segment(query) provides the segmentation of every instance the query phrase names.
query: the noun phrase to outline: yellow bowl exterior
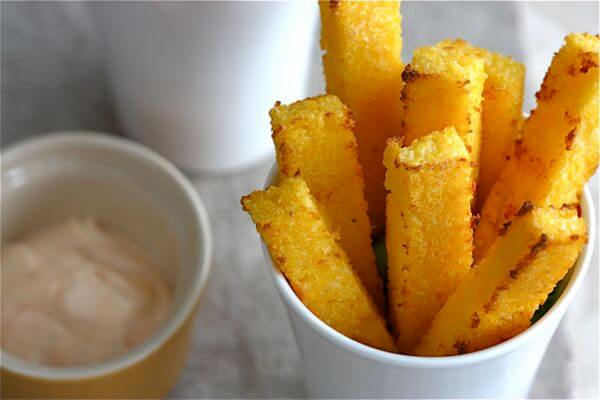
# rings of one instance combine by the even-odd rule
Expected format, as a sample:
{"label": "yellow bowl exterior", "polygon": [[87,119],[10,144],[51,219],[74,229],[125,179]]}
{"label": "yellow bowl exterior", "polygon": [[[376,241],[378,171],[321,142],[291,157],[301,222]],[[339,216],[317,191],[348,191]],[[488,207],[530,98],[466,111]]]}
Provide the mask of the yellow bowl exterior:
{"label": "yellow bowl exterior", "polygon": [[161,398],[166,396],[177,380],[185,364],[192,336],[196,306],[194,311],[172,336],[151,354],[134,364],[107,374],[88,378],[68,380],[50,380],[29,376],[22,375],[8,370],[3,367],[0,369],[1,397],[6,399],[21,398],[53,398],[57,399],[68,398]]}

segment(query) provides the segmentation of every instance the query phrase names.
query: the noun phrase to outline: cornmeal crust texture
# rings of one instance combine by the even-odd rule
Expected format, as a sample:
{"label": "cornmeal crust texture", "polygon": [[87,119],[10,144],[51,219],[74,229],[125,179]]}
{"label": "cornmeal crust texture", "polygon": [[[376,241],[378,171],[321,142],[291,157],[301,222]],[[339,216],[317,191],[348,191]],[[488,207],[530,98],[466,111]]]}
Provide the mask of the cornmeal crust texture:
{"label": "cornmeal crust texture", "polygon": [[522,109],[525,66],[509,57],[481,48],[476,47],[461,39],[441,41],[440,46],[450,46],[466,54],[479,56],[483,59],[486,78],[483,92],[482,115],[481,145],[479,167],[480,165],[477,193],[478,205],[482,204],[512,153],[514,142],[519,136],[520,130],[523,120]]}
{"label": "cornmeal crust texture", "polygon": [[364,344],[387,351],[395,351],[393,339],[386,329],[386,323],[353,269],[326,216],[321,212],[306,183],[300,178],[287,178],[282,180],[278,186],[271,187],[264,191],[257,191],[241,199],[243,209],[249,213],[256,225],[257,229],[268,248],[273,261],[286,277],[297,296],[317,317],[337,331]]}
{"label": "cornmeal crust texture", "polygon": [[300,176],[306,181],[311,193],[323,207],[333,225],[340,233],[342,246],[349,257],[352,265],[369,293],[380,309],[384,310],[384,299],[381,280],[378,274],[371,242],[371,227],[367,212],[367,204],[364,197],[364,182],[358,157],[356,140],[353,131],[353,123],[349,110],[336,96],[328,95],[299,101],[288,106],[277,104],[270,113],[280,177]]}
{"label": "cornmeal crust texture", "polygon": [[481,259],[524,202],[528,201],[538,206],[577,207],[585,183],[596,170],[598,163],[598,89],[599,83],[598,54],[599,38],[586,34],[571,34],[566,37],[565,44],[555,56],[537,95],[537,107],[524,123],[521,139],[517,140],[513,153],[485,202],[481,212],[481,222],[475,232],[475,259]]}
{"label": "cornmeal crust texture", "polygon": [[389,140],[383,161],[386,167],[387,209],[388,286],[390,315],[397,337],[396,343],[400,352],[411,354],[436,314],[470,269],[472,262],[471,202],[473,194],[469,156],[464,144],[454,128],[450,127],[441,132],[435,132],[414,141],[411,146],[402,148],[399,140]]}
{"label": "cornmeal crust texture", "polygon": [[483,58],[475,54],[468,54],[453,45],[441,43],[434,46],[421,47],[415,50],[412,63],[407,65],[402,75],[405,85],[402,91],[402,99],[404,110],[402,120],[402,131],[405,145],[410,145],[412,141],[429,133],[453,126],[465,144],[473,166],[472,175],[473,180],[477,181],[481,138],[481,116],[484,84],[486,77]]}
{"label": "cornmeal crust texture", "polygon": [[324,51],[323,62],[327,92],[338,96],[354,113],[360,162],[362,164],[366,187],[366,198],[369,204],[369,214],[376,233],[382,232],[385,225],[385,212],[384,169],[382,163],[383,153],[387,138],[399,135],[401,106],[399,96],[403,84],[401,77],[403,66],[400,55],[402,49],[400,1],[319,1],[321,14],[321,46]]}
{"label": "cornmeal crust texture", "polygon": [[530,326],[531,318],[538,307],[546,301],[548,295],[573,264],[586,240],[586,224],[573,209],[536,208],[530,203],[525,203],[511,225],[490,249],[488,253],[467,275],[436,316],[429,330],[423,337],[416,354],[430,356],[444,356],[476,351],[497,344],[514,336]]}

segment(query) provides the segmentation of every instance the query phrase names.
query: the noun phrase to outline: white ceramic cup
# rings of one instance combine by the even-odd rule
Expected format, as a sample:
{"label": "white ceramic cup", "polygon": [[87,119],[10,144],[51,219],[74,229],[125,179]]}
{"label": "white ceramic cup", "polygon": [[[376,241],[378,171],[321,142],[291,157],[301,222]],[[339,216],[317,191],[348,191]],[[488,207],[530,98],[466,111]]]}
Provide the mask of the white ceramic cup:
{"label": "white ceramic cup", "polygon": [[273,155],[268,112],[276,100],[287,102],[306,97],[314,39],[317,32],[318,6],[316,1],[266,2],[201,2],[98,2],[89,5],[104,40],[107,71],[119,118],[127,134],[165,156],[180,166],[190,170],[225,170],[242,166]]}
{"label": "white ceramic cup", "polygon": [[[289,316],[299,349],[303,359],[307,392],[310,398],[522,398],[528,395],[536,372],[557,327],[582,282],[591,261],[596,228],[594,209],[590,191],[586,186],[582,202],[582,214],[588,225],[589,239],[573,268],[573,273],[567,286],[558,300],[544,316],[526,331],[502,343],[486,349],[468,354],[445,357],[421,357],[390,353],[366,346],[339,333],[318,319],[297,297],[284,276],[274,264],[263,242],[264,259]],[[266,183],[272,186],[277,180],[276,164],[272,169]]]}
{"label": "white ceramic cup", "polygon": [[25,361],[0,349],[2,398],[157,398],[165,395],[178,377],[188,354],[195,320],[194,315],[205,287],[210,268],[212,246],[208,215],[195,189],[176,167],[154,152],[134,142],[113,136],[82,132],[42,135],[2,150],[1,169],[2,242],[10,241],[32,230],[73,217],[93,217],[147,249],[157,262],[163,277],[173,288],[173,298],[168,316],[147,340],[123,354],[100,363],[62,368],[39,365]]}

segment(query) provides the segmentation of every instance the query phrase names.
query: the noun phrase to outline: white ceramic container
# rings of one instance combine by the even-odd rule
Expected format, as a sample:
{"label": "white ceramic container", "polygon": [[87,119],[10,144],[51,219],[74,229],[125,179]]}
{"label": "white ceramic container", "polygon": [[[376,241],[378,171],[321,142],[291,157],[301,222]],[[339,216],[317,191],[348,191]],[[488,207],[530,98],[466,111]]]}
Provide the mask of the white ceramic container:
{"label": "white ceramic container", "polygon": [[[266,247],[263,242],[264,259],[289,316],[299,349],[303,359],[307,392],[310,398],[526,398],[537,370],[557,327],[578,289],[590,264],[596,232],[595,216],[590,191],[586,186],[582,202],[582,213],[588,225],[589,240],[573,268],[573,274],[563,293],[551,309],[537,322],[527,330],[511,339],[490,348],[469,354],[446,357],[421,357],[395,354],[368,347],[337,332],[318,319],[297,297],[281,272],[273,263]],[[277,171],[274,165],[266,185],[276,183]]]}
{"label": "white ceramic container", "polygon": [[79,132],[38,136],[2,150],[1,165],[2,242],[10,241],[31,230],[72,217],[96,217],[102,223],[120,232],[147,249],[155,258],[163,276],[173,286],[173,301],[168,316],[149,339],[122,355],[98,364],[63,368],[43,366],[27,362],[0,350],[2,398],[158,398],[166,395],[178,377],[187,357],[195,320],[194,316],[209,274],[212,247],[208,216],[198,195],[188,180],[169,162],[154,152],[134,142],[112,136]]}
{"label": "white ceramic container", "polygon": [[180,166],[190,170],[225,170],[242,166],[272,155],[274,151],[270,136],[269,110],[277,100],[287,102],[306,97],[312,52],[316,42],[318,6],[316,1],[256,2],[200,1],[196,2],[100,2],[90,4],[98,29],[104,40],[107,71],[119,118],[127,134],[165,156]]}

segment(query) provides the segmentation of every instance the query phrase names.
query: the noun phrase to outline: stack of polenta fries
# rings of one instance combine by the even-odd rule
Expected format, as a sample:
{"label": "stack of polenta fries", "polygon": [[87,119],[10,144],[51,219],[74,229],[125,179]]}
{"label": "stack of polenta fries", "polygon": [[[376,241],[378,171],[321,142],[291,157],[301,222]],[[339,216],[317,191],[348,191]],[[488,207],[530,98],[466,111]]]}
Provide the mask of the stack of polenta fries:
{"label": "stack of polenta fries", "polygon": [[[274,260],[304,304],[325,323],[350,338],[381,350],[426,356],[445,356],[477,351],[509,339],[530,326],[532,316],[573,264],[588,237],[578,207],[585,183],[598,166],[598,134],[599,38],[588,34],[570,34],[555,55],[537,95],[537,107],[525,121],[522,116],[524,66],[511,58],[475,47],[462,40],[447,40],[415,50],[411,64],[404,66],[400,58],[402,44],[399,2],[320,1],[323,57],[328,94],[287,105],[276,103],[270,114],[279,171],[279,185],[242,197],[243,208],[251,215]],[[388,262],[385,280],[378,274],[372,244],[372,237],[385,232]]]}

